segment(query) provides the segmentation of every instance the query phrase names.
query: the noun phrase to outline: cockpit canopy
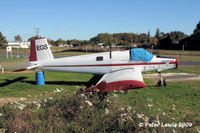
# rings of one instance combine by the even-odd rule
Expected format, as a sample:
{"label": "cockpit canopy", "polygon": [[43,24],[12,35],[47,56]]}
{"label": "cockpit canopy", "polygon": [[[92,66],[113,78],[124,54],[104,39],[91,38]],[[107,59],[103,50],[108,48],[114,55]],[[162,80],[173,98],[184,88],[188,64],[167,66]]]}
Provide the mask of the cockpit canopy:
{"label": "cockpit canopy", "polygon": [[135,49],[131,49],[130,52],[130,60],[141,61],[148,62],[152,60],[153,56],[153,55],[146,50],[142,48],[133,48]]}

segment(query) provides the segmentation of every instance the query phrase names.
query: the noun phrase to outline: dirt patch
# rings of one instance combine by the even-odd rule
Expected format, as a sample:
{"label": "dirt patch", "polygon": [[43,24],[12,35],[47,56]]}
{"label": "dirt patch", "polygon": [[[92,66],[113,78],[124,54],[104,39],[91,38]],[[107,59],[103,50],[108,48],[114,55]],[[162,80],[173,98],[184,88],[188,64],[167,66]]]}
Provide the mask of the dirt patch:
{"label": "dirt patch", "polygon": [[[164,78],[169,82],[172,82],[185,81],[200,80],[200,75],[195,74],[183,73],[163,73],[162,76]],[[144,74],[143,77],[146,78],[153,79],[155,81],[159,80],[158,79],[158,74]]]}
{"label": "dirt patch", "polygon": [[27,99],[25,98],[0,98],[0,106],[6,103],[12,103],[18,101],[23,101]]}

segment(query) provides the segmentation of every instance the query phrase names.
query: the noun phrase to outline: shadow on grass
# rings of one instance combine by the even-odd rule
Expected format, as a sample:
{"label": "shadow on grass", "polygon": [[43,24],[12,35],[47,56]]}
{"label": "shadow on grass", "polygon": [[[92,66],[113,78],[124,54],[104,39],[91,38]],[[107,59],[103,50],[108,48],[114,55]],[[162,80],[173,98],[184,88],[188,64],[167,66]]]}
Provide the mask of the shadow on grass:
{"label": "shadow on grass", "polygon": [[[97,82],[101,79],[102,75],[94,75],[88,82],[74,81],[45,81],[45,84],[50,85],[75,85],[82,86],[83,85],[87,87],[91,87],[92,85],[96,85]],[[34,81],[24,81],[22,80],[21,82],[29,83],[30,84],[34,85],[37,83]]]}
{"label": "shadow on grass", "polygon": [[4,83],[0,83],[0,87],[2,87],[12,84],[16,82],[22,81],[28,77],[19,77],[17,78],[16,78],[12,80],[5,79],[5,82]]}
{"label": "shadow on grass", "polygon": [[[45,84],[48,85],[87,85],[88,82],[84,82],[72,81],[45,81]],[[24,83],[24,82],[29,84],[36,85],[36,81],[20,81]]]}

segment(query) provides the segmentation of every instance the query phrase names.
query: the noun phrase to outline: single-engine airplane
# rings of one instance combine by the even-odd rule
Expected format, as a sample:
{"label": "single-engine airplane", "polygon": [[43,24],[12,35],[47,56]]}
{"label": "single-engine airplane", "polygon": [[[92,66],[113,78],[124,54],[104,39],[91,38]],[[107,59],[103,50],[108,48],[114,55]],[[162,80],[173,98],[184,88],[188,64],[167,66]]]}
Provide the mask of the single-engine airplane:
{"label": "single-engine airplane", "polygon": [[54,58],[49,46],[46,38],[38,37],[40,38],[33,39],[31,42],[30,52],[29,65],[28,67],[17,70],[15,71],[20,71],[32,69],[39,68],[43,71],[56,71],[63,72],[82,73],[86,73],[98,75],[103,75],[102,77],[96,85],[85,90],[86,92],[95,91],[97,90],[101,92],[108,92],[114,90],[126,90],[131,89],[142,88],[146,86],[143,80],[142,73],[148,71],[153,71],[157,70],[160,75],[161,83],[163,84],[162,76],[161,75],[161,71],[171,69],[177,68],[179,64],[179,59],[172,57],[166,57],[156,56],[141,48],[136,48],[125,51],[120,51],[106,52],[94,54],[90,54],[78,56],[59,58]]}

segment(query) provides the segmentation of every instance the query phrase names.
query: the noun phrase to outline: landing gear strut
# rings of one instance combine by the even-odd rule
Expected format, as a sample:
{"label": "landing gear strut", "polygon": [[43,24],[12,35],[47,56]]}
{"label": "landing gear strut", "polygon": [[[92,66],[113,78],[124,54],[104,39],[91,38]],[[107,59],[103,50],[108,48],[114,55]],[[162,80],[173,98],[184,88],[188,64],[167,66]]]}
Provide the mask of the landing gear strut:
{"label": "landing gear strut", "polygon": [[166,87],[167,85],[167,83],[165,79],[161,77],[163,76],[162,75],[161,72],[158,72],[158,80],[156,84],[156,87],[160,87],[161,86]]}

